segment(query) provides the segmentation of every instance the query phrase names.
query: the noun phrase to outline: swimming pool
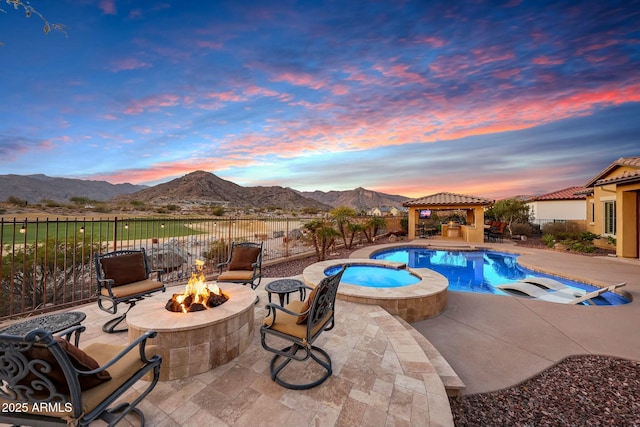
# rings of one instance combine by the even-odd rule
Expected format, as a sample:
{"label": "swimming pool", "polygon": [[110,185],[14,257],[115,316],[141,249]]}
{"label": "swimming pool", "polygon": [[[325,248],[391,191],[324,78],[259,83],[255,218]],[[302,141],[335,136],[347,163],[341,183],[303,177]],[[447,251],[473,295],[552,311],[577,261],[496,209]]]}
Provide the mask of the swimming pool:
{"label": "swimming pool", "polygon": [[[599,289],[590,285],[526,269],[517,264],[517,255],[492,251],[465,251],[441,250],[417,247],[404,247],[384,250],[372,253],[371,258],[375,259],[406,263],[409,268],[426,268],[431,269],[445,276],[449,281],[449,290],[455,291],[507,295],[495,286],[507,283],[513,283],[529,277],[541,277],[552,278],[568,286],[589,292]],[[627,299],[614,292],[607,292],[593,300],[597,305],[617,305],[629,303]]]}

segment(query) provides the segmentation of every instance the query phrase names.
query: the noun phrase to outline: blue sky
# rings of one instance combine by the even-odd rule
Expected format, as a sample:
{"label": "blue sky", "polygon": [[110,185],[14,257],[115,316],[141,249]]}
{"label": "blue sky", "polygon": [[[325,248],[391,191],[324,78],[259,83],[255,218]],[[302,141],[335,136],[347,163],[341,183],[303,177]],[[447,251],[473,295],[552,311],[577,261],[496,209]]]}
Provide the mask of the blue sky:
{"label": "blue sky", "polygon": [[640,1],[307,1],[235,1],[33,0],[30,4],[50,22],[66,25],[66,34],[56,30],[45,36],[41,19],[0,2],[0,61],[3,71],[0,80],[0,174],[45,174],[50,176],[155,185],[203,169],[243,186],[278,185],[305,191],[349,190],[357,187],[414,197],[445,191],[492,197],[541,194],[585,183],[617,158],[640,155]]}

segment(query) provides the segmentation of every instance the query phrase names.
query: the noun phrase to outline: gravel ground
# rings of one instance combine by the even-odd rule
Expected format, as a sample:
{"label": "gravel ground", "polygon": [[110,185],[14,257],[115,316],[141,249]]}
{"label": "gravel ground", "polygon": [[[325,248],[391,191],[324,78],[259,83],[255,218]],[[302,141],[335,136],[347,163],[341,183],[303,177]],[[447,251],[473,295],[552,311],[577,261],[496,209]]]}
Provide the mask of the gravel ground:
{"label": "gravel ground", "polygon": [[496,392],[449,398],[456,426],[628,426],[640,426],[640,362],[618,359],[602,356],[587,355],[569,357],[534,377],[516,386]]}
{"label": "gravel ground", "polygon": [[[496,392],[449,398],[455,425],[459,427],[491,427],[495,426],[514,427],[538,427],[542,426],[565,427],[594,426],[640,427],[640,362],[595,355],[569,357],[534,377],[516,386]],[[264,277],[287,277],[302,274],[304,268],[317,261],[315,255],[304,259],[290,261],[264,268]],[[348,258],[352,250],[338,249],[329,258]]]}

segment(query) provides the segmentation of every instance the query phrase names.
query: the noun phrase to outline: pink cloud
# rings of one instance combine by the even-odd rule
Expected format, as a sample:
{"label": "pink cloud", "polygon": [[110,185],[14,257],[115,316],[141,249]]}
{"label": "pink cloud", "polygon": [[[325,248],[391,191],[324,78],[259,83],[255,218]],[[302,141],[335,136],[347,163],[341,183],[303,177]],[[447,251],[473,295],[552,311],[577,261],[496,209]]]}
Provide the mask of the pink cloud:
{"label": "pink cloud", "polygon": [[532,63],[538,65],[559,65],[564,63],[565,61],[560,59],[556,59],[546,56],[539,56],[535,58],[533,58]]}
{"label": "pink cloud", "polygon": [[179,105],[181,98],[172,94],[161,94],[159,95],[149,96],[133,102],[125,109],[124,114],[139,114],[146,110],[153,111],[159,111],[163,107],[169,107]]}
{"label": "pink cloud", "polygon": [[400,64],[396,65],[389,66],[381,65],[377,65],[372,67],[386,77],[390,77],[398,80],[398,84],[403,85],[407,84],[416,83],[424,85],[427,85],[427,82],[424,77],[420,74],[416,72],[409,71],[409,65]]}
{"label": "pink cloud", "polygon": [[255,163],[243,158],[239,159],[221,158],[216,157],[214,158],[208,158],[198,159],[191,161],[169,162],[164,162],[153,164],[143,169],[134,169],[122,170],[116,173],[110,174],[106,174],[92,175],[91,179],[100,180],[104,180],[116,184],[121,183],[144,184],[153,183],[175,178],[188,174],[196,170],[214,171],[235,167],[246,167]]}
{"label": "pink cloud", "polygon": [[476,49],[471,52],[474,58],[473,64],[477,67],[496,62],[500,62],[507,61],[511,60],[515,58],[515,54],[511,52],[503,52],[496,48],[489,48],[487,49]]}
{"label": "pink cloud", "polygon": [[223,45],[222,43],[205,40],[201,40],[196,42],[196,45],[201,48],[206,48],[216,50],[220,49],[224,46]]}
{"label": "pink cloud", "polygon": [[349,93],[349,86],[342,84],[336,84],[331,86],[331,92],[335,95],[344,95],[348,93]]}
{"label": "pink cloud", "polygon": [[447,41],[444,39],[433,37],[426,36],[418,39],[417,38],[417,42],[427,44],[434,48],[441,48],[447,44]]}
{"label": "pink cloud", "polygon": [[101,0],[99,4],[99,8],[102,10],[103,14],[110,15],[116,15],[117,13],[115,5],[115,0]]}
{"label": "pink cloud", "polygon": [[272,77],[271,81],[283,81],[293,85],[300,86],[305,86],[316,90],[325,87],[326,83],[324,81],[314,78],[311,74],[302,73],[286,72],[279,75]]}
{"label": "pink cloud", "polygon": [[114,72],[127,71],[132,70],[152,67],[152,65],[139,59],[135,58],[126,58],[118,60],[112,62],[110,67],[110,71]]}

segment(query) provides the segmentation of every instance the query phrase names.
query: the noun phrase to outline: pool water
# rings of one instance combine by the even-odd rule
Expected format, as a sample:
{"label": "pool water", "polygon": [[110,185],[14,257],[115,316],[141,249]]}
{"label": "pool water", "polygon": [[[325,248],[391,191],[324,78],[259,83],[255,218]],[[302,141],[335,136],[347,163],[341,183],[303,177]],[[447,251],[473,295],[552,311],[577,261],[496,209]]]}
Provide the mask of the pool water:
{"label": "pool water", "polygon": [[[374,253],[370,258],[406,263],[409,268],[426,268],[431,269],[445,276],[449,281],[449,290],[456,291],[509,295],[495,287],[502,284],[511,283],[530,277],[544,277],[554,279],[568,286],[589,292],[599,289],[591,285],[537,272],[524,268],[517,263],[517,255],[490,251],[456,251],[438,250],[423,248],[398,248]],[[600,297],[592,299],[598,305],[618,305],[628,303],[627,299],[613,292],[606,292]]]}
{"label": "pool water", "polygon": [[[420,278],[403,269],[397,269],[379,265],[367,264],[352,264],[344,271],[341,281],[345,283],[377,288],[390,287],[400,287],[415,284],[419,282]],[[327,268],[324,273],[327,277],[338,272],[342,268],[342,264]]]}

